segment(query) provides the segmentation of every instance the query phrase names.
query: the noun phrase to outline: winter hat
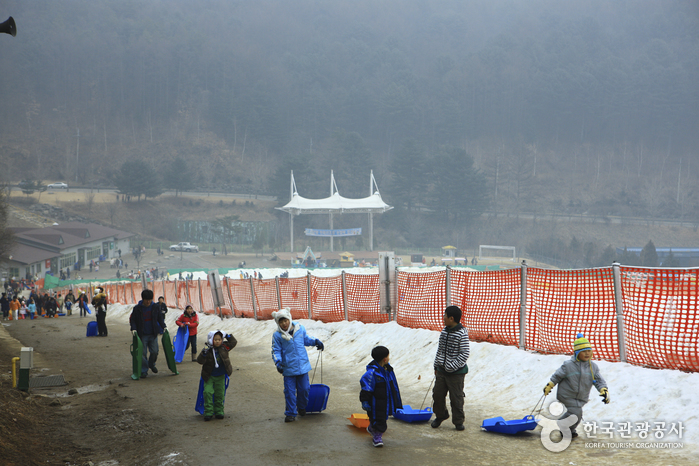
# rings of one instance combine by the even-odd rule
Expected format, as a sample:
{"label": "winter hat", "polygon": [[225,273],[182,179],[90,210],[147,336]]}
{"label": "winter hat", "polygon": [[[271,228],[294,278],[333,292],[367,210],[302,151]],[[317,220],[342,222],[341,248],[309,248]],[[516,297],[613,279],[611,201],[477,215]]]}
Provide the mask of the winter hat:
{"label": "winter hat", "polygon": [[209,332],[207,338],[207,342],[210,346],[213,353],[215,366],[217,368],[219,367],[218,363],[216,359],[216,352],[215,348],[213,344],[213,339],[216,334],[220,334],[223,339],[223,332],[220,330],[214,330]]}
{"label": "winter hat", "polygon": [[583,333],[578,333],[577,338],[574,342],[574,352],[577,360],[578,354],[583,351],[588,350],[592,350],[592,347],[588,339],[584,337]]}
{"label": "winter hat", "polygon": [[388,356],[389,356],[389,349],[383,346],[378,346],[372,349],[371,355],[374,360],[378,362],[382,361],[382,360]]}
{"label": "winter hat", "polygon": [[[277,325],[277,331],[280,332],[283,338],[288,341],[292,339],[292,335],[294,327],[289,308],[284,308],[272,313],[272,317],[273,317]],[[290,322],[290,326],[286,331],[282,329],[279,325],[280,319],[288,319]]]}
{"label": "winter hat", "polygon": [[284,308],[272,313],[272,316],[277,324],[279,324],[279,321],[284,318],[289,320],[291,321],[292,320],[289,308]]}

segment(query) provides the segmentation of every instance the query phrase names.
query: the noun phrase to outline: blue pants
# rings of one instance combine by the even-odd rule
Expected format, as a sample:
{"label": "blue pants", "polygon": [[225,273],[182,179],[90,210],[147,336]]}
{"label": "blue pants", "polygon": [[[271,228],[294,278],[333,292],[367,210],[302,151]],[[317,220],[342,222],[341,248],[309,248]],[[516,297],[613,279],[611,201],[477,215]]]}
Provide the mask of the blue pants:
{"label": "blue pants", "polygon": [[[148,372],[149,366],[154,366],[157,360],[158,355],[159,351],[157,335],[151,335],[143,335],[141,338],[143,346],[143,350],[142,357],[143,355],[142,368],[142,374]],[[147,354],[150,352],[150,355]]]}
{"label": "blue pants", "polygon": [[305,409],[308,403],[310,388],[308,373],[296,376],[284,376],[284,390],[286,405],[285,416],[297,416],[297,405],[303,409]]}

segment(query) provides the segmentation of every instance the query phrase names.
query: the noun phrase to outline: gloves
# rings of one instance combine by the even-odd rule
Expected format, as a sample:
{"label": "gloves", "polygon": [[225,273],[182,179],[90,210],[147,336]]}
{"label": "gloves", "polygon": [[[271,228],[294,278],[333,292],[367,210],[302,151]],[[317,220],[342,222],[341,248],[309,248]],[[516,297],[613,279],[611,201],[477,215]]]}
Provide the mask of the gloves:
{"label": "gloves", "polygon": [[609,404],[610,400],[608,390],[607,388],[602,388],[599,393],[602,398],[602,402],[606,404]]}
{"label": "gloves", "polygon": [[362,408],[363,410],[368,412],[371,410],[371,406],[369,402],[367,401],[363,401],[362,404]]}
{"label": "gloves", "polygon": [[315,345],[316,347],[319,351],[323,351],[324,350],[324,346],[322,342],[320,340],[316,339],[315,341]]}
{"label": "gloves", "polygon": [[208,343],[206,344],[205,345],[203,351],[202,349],[202,354],[206,355],[208,353],[211,348],[211,347]]}
{"label": "gloves", "polygon": [[137,330],[132,330],[132,334],[135,336],[137,336]]}
{"label": "gloves", "polygon": [[283,373],[283,369],[281,365],[282,364],[277,364],[276,367],[278,372],[281,374]]}
{"label": "gloves", "polygon": [[550,381],[545,387],[543,391],[544,393],[544,395],[548,395],[554,387],[555,385],[554,383]]}

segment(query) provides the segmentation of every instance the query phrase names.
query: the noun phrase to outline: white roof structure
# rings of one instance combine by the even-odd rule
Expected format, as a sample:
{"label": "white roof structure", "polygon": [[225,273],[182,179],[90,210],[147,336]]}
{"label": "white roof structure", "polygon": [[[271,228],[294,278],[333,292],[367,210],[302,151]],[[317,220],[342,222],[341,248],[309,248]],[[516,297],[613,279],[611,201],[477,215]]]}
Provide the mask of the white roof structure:
{"label": "white roof structure", "polygon": [[[291,175],[291,185],[290,189],[291,199],[285,206],[275,208],[290,213],[291,231],[291,252],[293,252],[293,216],[303,214],[330,214],[330,226],[332,230],[332,214],[353,213],[369,213],[370,243],[370,250],[373,250],[373,224],[372,213],[383,213],[394,208],[384,202],[381,196],[372,170],[370,176],[370,189],[368,197],[357,199],[346,198],[340,195],[335,182],[333,171],[331,171],[331,192],[329,197],[321,199],[309,199],[299,196],[292,170]],[[333,251],[333,240],[331,236],[330,250]]]}

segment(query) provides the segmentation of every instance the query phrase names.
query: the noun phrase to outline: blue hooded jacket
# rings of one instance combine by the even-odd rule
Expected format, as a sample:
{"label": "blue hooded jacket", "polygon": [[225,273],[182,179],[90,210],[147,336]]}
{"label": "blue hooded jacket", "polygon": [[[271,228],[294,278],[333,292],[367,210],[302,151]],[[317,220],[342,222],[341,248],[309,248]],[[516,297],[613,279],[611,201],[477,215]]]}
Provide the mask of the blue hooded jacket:
{"label": "blue hooded jacket", "polygon": [[292,338],[289,340],[285,339],[280,331],[275,331],[273,335],[272,346],[272,355],[275,365],[282,367],[284,376],[296,376],[308,373],[312,370],[305,346],[316,346],[316,340],[307,336],[305,328],[300,324],[292,322],[293,328]]}
{"label": "blue hooded jacket", "polygon": [[360,380],[361,391],[360,394],[360,402],[368,401],[371,406],[370,416],[374,419],[387,419],[389,416],[394,415],[397,409],[402,409],[403,407],[397,380],[393,368],[388,363],[384,369],[377,361],[372,360],[370,364],[366,366],[367,370]]}

